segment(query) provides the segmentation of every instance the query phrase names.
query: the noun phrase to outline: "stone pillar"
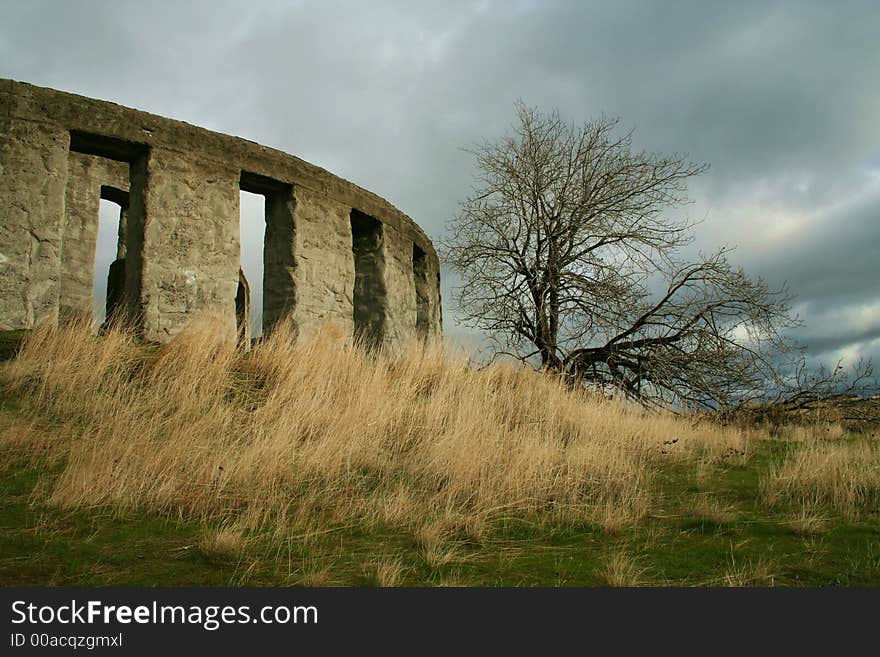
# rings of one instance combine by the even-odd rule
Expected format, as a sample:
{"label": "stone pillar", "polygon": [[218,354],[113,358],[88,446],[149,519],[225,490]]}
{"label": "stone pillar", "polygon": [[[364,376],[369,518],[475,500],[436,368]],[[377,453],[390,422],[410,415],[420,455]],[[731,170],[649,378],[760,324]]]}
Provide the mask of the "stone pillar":
{"label": "stone pillar", "polygon": [[417,337],[424,338],[431,334],[431,285],[429,281],[427,259],[426,252],[413,242],[412,249],[412,270],[414,282],[416,311],[415,329]]}
{"label": "stone pillar", "polygon": [[350,223],[351,206],[343,204],[304,187],[295,187],[294,192],[296,199],[295,213],[297,266],[295,272],[297,301],[294,313],[295,322],[301,333],[308,333],[328,322],[335,324],[348,334],[353,332],[354,259],[352,253],[352,241]]}
{"label": "stone pillar", "polygon": [[[151,149],[144,195],[143,258],[140,293],[143,334],[146,339],[164,342],[175,335],[195,316],[201,313],[210,313],[220,321],[231,340],[237,336],[234,303],[239,280],[239,170],[230,167],[165,149]],[[131,202],[128,219],[128,263],[132,259],[133,232],[140,221],[135,201],[133,173]],[[134,271],[128,278],[136,277]]]}
{"label": "stone pillar", "polygon": [[69,133],[58,126],[0,117],[0,236],[0,330],[29,329],[44,321],[58,321],[60,259],[65,202]]}
{"label": "stone pillar", "polygon": [[440,338],[442,334],[442,309],[441,286],[441,278],[439,262],[438,258],[429,254],[425,263],[426,268],[425,273],[427,281],[428,305],[428,336]]}
{"label": "stone pillar", "polygon": [[146,192],[147,178],[150,156],[149,152],[145,152],[134,159],[130,164],[129,189],[129,199],[125,232],[126,254],[124,272],[124,289],[122,305],[125,322],[135,327],[144,335],[144,313],[142,288],[144,239],[146,216]]}
{"label": "stone pillar", "polygon": [[125,259],[127,250],[126,241],[126,232],[128,208],[127,202],[126,205],[121,207],[117,235],[117,252],[116,259],[121,260]]}
{"label": "stone pillar", "polygon": [[238,335],[238,341],[246,350],[250,349],[251,339],[250,304],[250,287],[246,277],[241,267],[239,270],[239,281],[235,301],[235,312]]}
{"label": "stone pillar", "polygon": [[292,188],[270,192],[265,195],[265,231],[263,257],[264,261],[263,302],[262,326],[264,335],[268,334],[276,323],[293,314],[297,300],[295,273],[296,264],[295,253],[296,228],[294,222],[296,206]]}
{"label": "stone pillar", "polygon": [[417,309],[412,256],[414,252],[410,236],[388,223],[385,227],[385,254],[386,259],[385,276],[387,291],[387,339],[389,343],[394,343],[414,337],[416,333]]}
{"label": "stone pillar", "polygon": [[125,266],[126,260],[123,258],[114,260],[111,264],[108,271],[107,280],[105,311],[105,319],[104,326],[109,326],[115,321],[124,319],[118,315],[124,307],[125,281]]}

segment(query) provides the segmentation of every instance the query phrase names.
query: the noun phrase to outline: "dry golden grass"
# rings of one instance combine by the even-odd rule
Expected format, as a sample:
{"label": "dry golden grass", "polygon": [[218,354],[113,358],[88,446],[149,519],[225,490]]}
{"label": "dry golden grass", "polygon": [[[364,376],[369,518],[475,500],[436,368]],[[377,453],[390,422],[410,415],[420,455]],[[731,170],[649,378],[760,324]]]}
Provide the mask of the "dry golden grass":
{"label": "dry golden grass", "polygon": [[204,533],[199,543],[199,548],[208,555],[227,559],[234,559],[238,557],[245,551],[247,544],[247,539],[241,530],[233,526],[224,525],[219,527],[207,529]]}
{"label": "dry golden grass", "polygon": [[749,560],[740,563],[732,556],[730,565],[722,580],[722,586],[729,587],[774,587],[778,577],[778,568],[773,562],[766,559],[761,559],[753,562]]}
{"label": "dry golden grass", "polygon": [[366,575],[377,587],[395,587],[401,584],[405,568],[398,558],[384,557],[364,565],[364,570]]}
{"label": "dry golden grass", "polygon": [[762,483],[762,490],[768,504],[772,505],[781,501],[794,503],[804,508],[815,508],[824,505],[848,519],[855,519],[880,508],[880,447],[875,443],[842,443],[814,439],[793,452],[782,464],[772,469]]}
{"label": "dry golden grass", "polygon": [[[247,353],[236,349],[209,318],[194,323],[168,343],[151,352],[119,329],[95,339],[85,323],[36,330],[28,337],[17,359],[4,368],[5,383],[28,397],[39,411],[63,418],[71,429],[49,448],[65,455],[66,465],[50,497],[59,506],[109,505],[119,510],[153,509],[250,530],[269,528],[286,537],[291,531],[318,532],[338,525],[391,526],[419,533],[436,521],[441,537],[424,550],[433,563],[449,562],[450,543],[480,539],[495,518],[512,515],[594,522],[612,531],[636,524],[649,511],[654,465],[659,459],[720,458],[731,450],[745,450],[748,437],[742,430],[695,423],[670,414],[649,414],[563,386],[562,382],[516,366],[469,369],[466,357],[447,354],[439,345],[414,344],[393,353],[368,354],[329,326],[311,338],[294,340],[292,330],[280,329]],[[37,440],[34,432],[13,431],[13,441]]]}
{"label": "dry golden grass", "polygon": [[320,562],[316,559],[310,559],[303,562],[301,568],[294,571],[288,575],[286,583],[292,586],[317,587],[323,587],[336,586],[338,582],[333,573],[333,563]]}
{"label": "dry golden grass", "polygon": [[441,576],[433,585],[439,588],[456,588],[467,587],[468,585],[459,572],[455,572]]}
{"label": "dry golden grass", "polygon": [[800,424],[782,425],[775,428],[776,433],[778,437],[789,442],[812,442],[818,440],[837,440],[845,436],[847,432],[841,424],[817,421],[809,424]]}
{"label": "dry golden grass", "polygon": [[799,512],[790,519],[788,524],[794,533],[800,536],[809,537],[818,535],[826,531],[828,524],[828,518],[816,511],[807,507],[802,507]]}
{"label": "dry golden grass", "polygon": [[646,570],[640,566],[632,557],[624,552],[617,552],[609,558],[596,573],[607,585],[614,587],[637,587],[646,585],[644,577]]}
{"label": "dry golden grass", "polygon": [[0,430],[0,466],[6,467],[23,459],[30,460],[45,458],[55,461],[62,457],[62,450],[48,438],[46,432],[41,431],[32,419],[24,417],[20,417],[8,422],[4,422]]}
{"label": "dry golden grass", "polygon": [[431,522],[418,529],[414,536],[422,558],[427,566],[434,569],[440,568],[449,564],[463,561],[467,559],[460,551],[460,545],[454,536],[456,528],[446,517]]}

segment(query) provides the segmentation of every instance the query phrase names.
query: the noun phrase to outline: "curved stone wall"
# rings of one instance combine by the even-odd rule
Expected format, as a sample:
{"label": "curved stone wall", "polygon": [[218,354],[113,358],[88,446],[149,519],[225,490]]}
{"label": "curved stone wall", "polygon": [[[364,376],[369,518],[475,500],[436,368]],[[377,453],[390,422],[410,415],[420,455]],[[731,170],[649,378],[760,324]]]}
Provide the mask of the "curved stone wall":
{"label": "curved stone wall", "polygon": [[108,306],[135,322],[146,339],[163,342],[176,334],[197,311],[213,311],[223,317],[230,336],[236,336],[236,296],[240,296],[239,191],[265,195],[266,228],[264,249],[263,330],[289,315],[301,332],[331,321],[374,342],[394,343],[411,336],[434,336],[442,331],[438,259],[430,240],[410,218],[376,195],[294,156],[242,139],[110,103],[9,80],[0,82],[0,330],[25,329],[70,315],[91,314],[95,248],[100,198],[112,200],[121,206],[117,260],[111,269]]}

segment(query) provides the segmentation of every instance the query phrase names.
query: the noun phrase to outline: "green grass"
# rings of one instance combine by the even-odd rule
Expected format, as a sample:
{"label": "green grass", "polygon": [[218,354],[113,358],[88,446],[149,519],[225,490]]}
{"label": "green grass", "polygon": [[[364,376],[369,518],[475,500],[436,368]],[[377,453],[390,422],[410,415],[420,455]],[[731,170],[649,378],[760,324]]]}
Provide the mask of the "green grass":
{"label": "green grass", "polygon": [[[135,585],[378,585],[374,564],[384,558],[400,564],[400,585],[540,586],[599,586],[608,584],[606,564],[620,554],[639,568],[638,585],[715,586],[733,584],[820,586],[860,586],[880,584],[880,523],[877,516],[849,523],[831,518],[819,534],[803,536],[788,524],[794,510],[780,507],[769,512],[755,493],[761,473],[792,447],[767,440],[744,465],[721,463],[699,478],[685,466],[671,467],[659,477],[658,508],[637,527],[611,534],[587,525],[564,525],[515,518],[499,521],[480,541],[452,540],[441,559],[429,559],[415,537],[399,530],[337,527],[320,536],[292,536],[285,540],[256,535],[230,555],[208,548],[203,539],[207,530],[201,522],[150,514],[119,514],[108,508],[61,510],[45,504],[41,496],[61,469],[36,460],[5,458],[0,475],[0,585],[73,586]],[[688,510],[707,493],[723,507],[727,518],[707,518]],[[0,412],[4,428],[22,411],[16,400],[4,399]]]}
{"label": "green grass", "polygon": [[[799,509],[782,503],[769,508],[758,491],[764,474],[802,446],[779,439],[757,440],[747,457],[735,453],[700,467],[694,460],[658,460],[650,514],[635,526],[612,532],[584,523],[564,523],[531,516],[500,518],[478,538],[455,534],[433,548],[413,533],[397,527],[329,526],[320,534],[280,536],[232,531],[232,541],[224,544],[222,529],[195,518],[136,512],[122,513],[110,507],[65,509],[52,506],[46,499],[65,464],[10,447],[14,442],[0,442],[0,585],[46,586],[165,585],[381,585],[391,577],[397,585],[540,586],[601,586],[611,584],[710,586],[739,585],[810,586],[880,586],[880,509],[849,522],[828,509],[816,509],[816,526],[795,524]],[[0,434],[23,421],[48,439],[64,428],[66,419],[35,414],[27,400],[0,392]],[[0,349],[10,353],[20,336],[5,334]],[[870,436],[852,435],[841,440],[877,440]]]}

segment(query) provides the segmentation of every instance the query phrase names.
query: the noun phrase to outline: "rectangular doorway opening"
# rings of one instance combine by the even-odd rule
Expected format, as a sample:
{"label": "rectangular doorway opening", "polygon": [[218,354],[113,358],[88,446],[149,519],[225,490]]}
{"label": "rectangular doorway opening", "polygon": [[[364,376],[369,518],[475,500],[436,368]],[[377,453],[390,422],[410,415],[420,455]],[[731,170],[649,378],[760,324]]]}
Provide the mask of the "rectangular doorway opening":
{"label": "rectangular doorway opening", "polygon": [[107,186],[102,186],[99,210],[97,238],[95,246],[93,296],[93,321],[96,329],[120,318],[119,314],[122,310],[125,291],[125,283],[126,243],[125,238],[128,207],[128,192]]}
{"label": "rectangular doorway opening", "polygon": [[71,130],[64,226],[61,253],[61,278],[59,312],[62,317],[90,315],[96,327],[106,326],[111,320],[140,326],[142,317],[141,280],[142,276],[146,185],[150,146],[101,135]]}
{"label": "rectangular doorway opening", "polygon": [[240,334],[244,333],[241,323],[248,323],[245,315],[249,315],[250,337],[257,338],[267,335],[278,322],[290,316],[296,303],[294,271],[295,226],[294,219],[295,202],[292,185],[257,174],[243,171],[240,178],[240,237],[241,251],[238,293],[236,299],[236,313]]}
{"label": "rectangular doorway opening", "polygon": [[353,316],[355,337],[370,347],[378,347],[384,339],[386,308],[387,302],[384,276],[385,264],[383,249],[383,227],[380,221],[353,208],[350,215],[355,276],[353,296]]}
{"label": "rectangular doorway opening", "polygon": [[240,261],[239,284],[236,297],[236,319],[240,335],[252,338],[259,338],[262,333],[264,258],[265,222],[265,196],[240,190]]}

